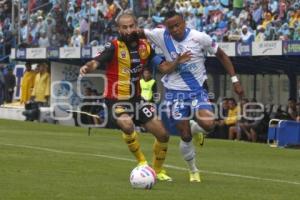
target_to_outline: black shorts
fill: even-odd
[[[108,111],[108,122],[107,127],[110,128],[117,128],[116,119],[119,117],[123,114],[127,114],[132,117],[133,121],[135,125],[139,125],[144,124],[151,120],[155,115],[155,108],[152,103],[146,102],[144,101],[140,98],[133,98],[135,99],[125,100],[119,100],[105,99],[105,103],[107,107]]]

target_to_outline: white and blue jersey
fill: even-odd
[[[203,85],[207,78],[206,70],[204,65],[206,53],[214,54],[217,52],[218,46],[208,34],[191,29],[186,29],[185,32],[184,39],[179,42],[173,39],[168,31],[164,29],[157,28],[152,30],[144,30],[145,34],[149,40],[162,50],[166,61],[174,61],[178,55],[188,51],[192,52],[192,58],[187,62],[178,66],[176,70],[170,73],[165,75],[162,79],[163,84],[166,89],[166,91],[163,105],[168,108],[166,112],[161,113],[164,123],[169,131],[173,133],[175,125],[178,120],[194,118],[193,117],[196,111],[203,109],[212,110],[212,107],[209,101],[207,92]]]

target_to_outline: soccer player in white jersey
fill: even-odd
[[[234,90],[239,96],[243,96],[243,89],[237,77],[232,63],[223,50],[219,48],[217,43],[214,42],[210,36],[205,33],[186,28],[184,17],[174,11],[166,12],[164,24],[166,28],[158,28],[151,30],[137,30],[141,35],[145,35],[149,40],[162,50],[166,60],[160,62],[159,67],[160,71],[165,74],[162,81],[166,89],[165,100],[165,105],[169,107],[168,122],[165,126],[175,126],[177,131],[181,134],[180,149],[181,153],[189,168],[190,182],[201,182],[199,171],[195,163],[195,150],[192,141],[191,127],[189,122],[191,118],[195,117],[198,124],[208,132],[214,129],[215,124],[214,117],[212,110],[212,105],[209,103],[207,91],[205,85],[207,77],[206,70],[204,65],[206,52],[214,54],[223,65],[225,69],[230,76],[233,84]]]

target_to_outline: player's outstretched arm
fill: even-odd
[[[233,65],[230,59],[227,55],[222,49],[218,48],[217,51],[217,53],[215,54],[218,59],[222,64],[227,72],[231,77],[232,82],[234,87],[234,91],[241,97],[244,95],[244,91],[241,84],[237,77],[235,73],[235,70]]]
[[[88,62],[80,68],[80,75],[84,75],[88,73],[92,72],[96,70],[98,65],[99,65],[99,62],[94,60]]]
[[[191,54],[190,50],[179,55],[178,56],[174,61],[166,61],[162,62],[159,66],[159,69],[161,73],[166,74],[170,73],[176,70],[179,65],[184,63],[190,60],[192,56],[192,52]]]

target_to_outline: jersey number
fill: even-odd
[[[152,112],[146,107],[145,106],[142,110],[143,112],[148,118],[152,116]]]

